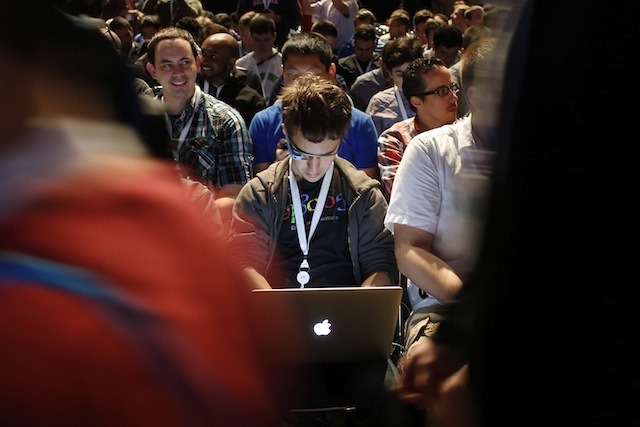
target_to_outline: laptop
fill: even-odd
[[[397,327],[399,310],[402,294],[402,288],[398,286],[375,287],[288,288],[280,289],[261,289],[252,291],[252,298],[263,313],[268,313],[270,328],[286,331],[294,330],[298,332],[302,351],[291,351],[279,355],[284,363],[313,364],[347,363],[374,360],[386,360],[392,352],[392,341]],[[283,305],[291,308],[293,316],[282,310]]]

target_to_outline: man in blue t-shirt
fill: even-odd
[[[332,54],[331,47],[322,36],[312,33],[301,33],[293,36],[284,44],[282,51],[282,60],[284,87],[290,86],[298,76],[308,72],[325,78],[329,80],[333,80],[336,68],[332,60]],[[279,101],[275,104],[259,112],[254,116],[249,129],[254,149],[254,169],[255,173],[262,171],[275,161],[283,158],[289,154],[286,148],[286,142],[282,127],[282,106]],[[377,156],[377,133],[371,118],[359,110],[353,108],[351,117],[350,126],[338,151],[338,155],[352,163],[355,167],[362,170],[372,177],[378,179]]]

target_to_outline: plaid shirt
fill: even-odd
[[[209,95],[202,92],[197,88],[201,95],[189,130],[184,141],[180,146],[176,156],[180,134],[194,111],[195,94],[191,101],[185,108],[181,115],[170,119],[171,126],[172,150],[185,176],[200,180],[213,189],[218,189],[227,184],[246,184],[253,176],[253,148],[247,125],[238,112],[227,104]]]
[[[378,164],[380,171],[380,179],[385,197],[389,200],[396,173],[404,152],[408,143],[420,132],[416,127],[415,117],[413,117],[394,124],[380,135],[378,139]]]

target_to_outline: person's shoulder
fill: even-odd
[[[282,112],[281,103],[277,102],[276,103],[265,108],[255,114],[254,120],[269,121],[274,120],[279,118],[281,121]]]
[[[352,117],[351,122],[353,127],[354,124],[360,124],[367,123],[371,122],[371,118],[369,115],[355,107],[352,107]]]
[[[372,188],[379,186],[379,181],[372,178],[363,171],[358,169],[350,162],[337,156],[335,162],[336,167],[349,185],[358,193],[362,193]]]
[[[403,133],[401,134],[410,133],[414,125],[415,117],[412,117],[395,123],[381,133],[379,137],[386,137],[393,134]]]
[[[426,150],[443,148],[443,144],[448,146],[455,143],[462,136],[470,135],[471,131],[470,124],[470,116],[466,116],[459,119],[453,123],[444,125],[418,134],[409,146],[414,145],[413,141],[415,141],[417,146],[421,146]]]

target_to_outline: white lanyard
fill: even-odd
[[[362,74],[365,72],[369,71],[372,64],[373,59],[370,59],[370,60],[365,70],[363,71],[360,64],[357,58],[355,62],[360,74]]]
[[[292,161],[290,158],[289,163],[289,177],[292,199],[294,207],[295,218],[297,234],[300,247],[303,254],[303,259],[300,265],[298,273],[296,277],[302,288],[310,281],[310,277],[309,273],[310,267],[307,259],[310,243],[321,217],[327,197],[331,180],[333,175],[334,163],[332,162],[323,179],[315,210],[313,214],[308,237],[306,234],[298,185],[291,168]]]
[[[176,151],[174,154],[175,159],[178,160],[178,154],[184,142],[189,131],[199,103],[201,94],[200,88],[196,84],[195,93],[195,99],[194,108],[193,112],[191,116],[184,126],[178,140]],[[165,112],[165,123],[170,136],[173,137],[173,132],[171,122],[167,114]]]
[[[399,105],[399,108],[404,121],[405,120],[408,119],[408,116],[404,105],[403,98],[400,93],[400,92],[397,87],[397,86],[394,85],[394,90],[396,99]]]

